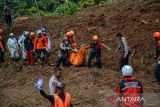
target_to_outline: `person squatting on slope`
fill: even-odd
[[[31,36],[27,36],[24,41],[24,46],[26,51],[27,57],[27,64],[30,65],[34,65],[34,52],[33,54],[34,45],[32,37],[31,38],[32,34]]]
[[[118,47],[116,51],[116,54],[120,49],[120,51],[122,54],[122,55],[119,62],[119,68],[121,72],[122,67],[129,64],[128,63],[128,62],[130,54],[131,54],[130,49],[128,45],[128,43],[126,39],[122,34],[123,33],[118,32],[120,33],[117,33],[116,37],[119,39],[119,43]]]
[[[46,40],[42,35],[41,29],[40,31],[39,29],[36,33],[36,37],[34,41],[34,48],[36,55],[37,60],[39,64],[43,63],[44,61],[44,54],[48,54],[47,53],[45,49],[47,47],[46,44],[47,41]]]
[[[18,62],[19,58],[18,50],[19,50],[18,46],[18,42],[17,42],[16,38],[15,38],[13,33],[9,33],[9,38],[7,42],[8,49],[10,53],[12,60],[13,61]]]
[[[155,58],[156,62],[154,66],[154,80],[152,80],[152,82],[156,82],[156,83],[160,84],[160,32],[155,32],[153,35],[153,36],[155,39],[156,44],[155,42],[156,51],[156,55]]]
[[[43,27],[41,28],[42,34],[42,35],[44,38],[46,42],[46,47],[44,48],[45,54],[44,52],[45,62],[48,63],[49,63],[48,60],[49,60],[48,56],[49,58],[49,54],[51,50],[51,41],[49,37],[49,34],[47,32],[45,27]]]
[[[89,55],[87,65],[89,67],[91,67],[91,62],[95,57],[96,59],[96,66],[97,68],[101,68],[101,48],[103,47],[109,50],[112,50],[107,46],[105,45],[107,44],[105,44],[100,41],[98,36],[96,35],[95,34],[92,38],[92,40],[89,45],[86,46],[86,50],[87,49],[91,48],[90,54]]]
[[[3,35],[3,31],[4,30],[0,29],[0,63],[3,63],[4,61],[4,50],[5,52],[4,46]]]
[[[118,84],[117,89],[117,99],[121,99],[116,101],[118,101],[117,103],[117,107],[143,107],[143,100],[137,101],[131,100],[133,101],[128,101],[126,100],[122,101],[122,99],[129,98],[129,97],[131,98],[135,98],[133,99],[137,98],[141,99],[143,97],[142,93],[143,95],[143,89],[141,81],[138,80],[132,77],[133,73],[133,70],[131,66],[127,65],[125,65],[124,67],[123,65],[122,72],[123,80]]]
[[[74,31],[70,31],[66,33],[65,37],[67,37],[68,43],[72,48],[72,50],[73,48],[75,52],[79,52],[78,51],[76,47],[77,46],[76,42],[75,35]]]
[[[11,10],[9,6],[9,4],[10,3],[6,2],[3,9],[6,23],[10,28],[11,26],[11,20],[12,22],[11,14]]]
[[[73,50],[72,49],[70,45],[69,45],[67,37],[64,37],[62,41],[59,45],[58,56],[56,63],[56,68],[60,68],[61,62],[63,66],[68,67],[69,67],[69,55],[70,51],[75,51]]]
[[[22,63],[25,64],[26,64],[27,55],[26,50],[24,44],[25,39],[29,36],[29,32],[28,31],[24,31],[22,35],[20,37],[18,41],[19,46],[20,45],[22,57]]]
[[[53,74],[49,81],[49,85],[50,95],[52,95],[56,93],[56,86],[60,81],[61,75],[62,77],[62,72],[60,68],[56,68],[54,71],[54,76]]]
[[[72,101],[70,94],[69,93],[65,91],[65,83],[61,82],[58,83],[56,87],[57,92],[56,93],[52,95],[48,95],[44,92],[42,88],[43,82],[43,81],[44,80],[40,79],[35,86],[40,92],[40,93],[44,98],[48,99],[51,103],[51,107],[73,107],[71,103],[71,99]]]

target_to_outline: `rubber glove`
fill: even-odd
[[[39,91],[42,90],[43,80],[44,79],[39,79],[37,83],[36,82],[35,86]]]

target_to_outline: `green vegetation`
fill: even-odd
[[[80,9],[88,7],[88,6],[97,5],[101,3],[105,3],[113,1],[116,1],[114,0],[8,0],[11,7],[13,11],[13,15],[12,15],[14,18],[22,16],[36,17],[41,16],[47,16],[64,15],[71,15],[77,11],[81,10]],[[5,2],[5,0],[0,0],[0,12],[3,13],[3,6]],[[1,19],[3,17],[2,13],[1,15]]]

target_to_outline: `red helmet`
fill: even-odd
[[[153,35],[154,38],[156,38],[160,37],[160,32],[155,32]]]

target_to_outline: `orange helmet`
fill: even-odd
[[[70,35],[75,35],[74,31],[70,31]]]
[[[0,34],[2,34],[4,32],[3,29],[0,29]]]
[[[98,41],[99,39],[100,38],[96,35],[94,35],[92,39],[94,41]]]
[[[30,36],[34,36],[35,34],[35,32],[30,32]]]
[[[75,34],[74,31],[70,31],[65,34],[70,37],[71,37]]]
[[[160,32],[155,32],[153,35],[154,38],[156,38],[160,37]]]

